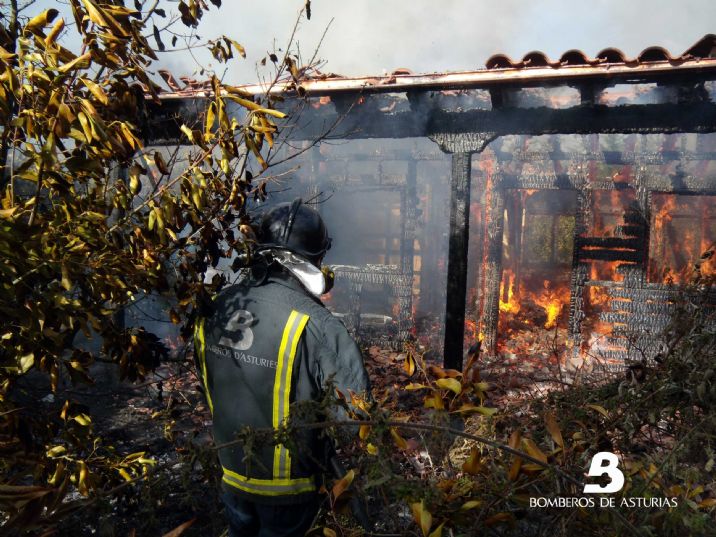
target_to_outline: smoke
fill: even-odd
[[[711,22],[716,14],[716,4],[707,0],[687,0],[676,4],[666,0],[571,2],[564,0],[545,0],[538,2],[511,0],[464,0],[393,2],[381,0],[364,0],[360,2],[338,2],[327,0],[312,0],[312,20],[301,22],[297,35],[304,60],[309,59],[318,44],[323,31],[333,19],[318,56],[328,62],[324,70],[348,76],[377,75],[402,67],[418,72],[480,69],[492,54],[505,53],[515,59],[536,48],[555,59],[568,49],[579,48],[590,56],[609,46],[620,48],[629,56],[636,56],[647,46],[662,45],[674,54],[680,54],[705,34],[714,30]],[[272,2],[225,2],[221,10],[206,14],[202,34],[231,34],[247,47],[248,59],[228,69],[227,78],[235,82],[249,82],[255,80],[254,64],[272,47],[274,37],[280,47],[287,41],[300,3],[284,1]]]
[[[598,0],[590,2],[572,2],[568,0],[544,0],[537,2],[514,0],[419,0],[396,2],[381,0],[363,0],[359,2],[339,2],[328,0],[312,0],[312,19],[299,22],[296,38],[304,63],[311,59],[327,26],[328,31],[317,56],[327,62],[322,70],[348,76],[378,75],[400,67],[423,73],[444,71],[480,69],[492,54],[504,53],[517,60],[530,50],[539,50],[556,59],[566,50],[576,48],[591,56],[607,47],[617,47],[630,56],[636,56],[647,46],[660,45],[679,55],[705,34],[714,31],[712,22],[716,16],[716,4],[710,0],[686,0],[676,3],[670,0]],[[276,0],[272,2],[240,2],[227,0],[219,10],[213,7],[205,14],[198,30],[201,39],[191,40],[197,42],[227,34],[246,47],[247,59],[232,59],[228,65],[218,64],[206,50],[160,52],[160,67],[169,68],[177,77],[197,75],[202,68],[216,73],[230,83],[252,83],[270,76],[270,69],[256,65],[272,51],[285,48],[304,2],[300,0]],[[30,16],[50,7],[59,8],[69,23],[69,11],[56,1],[40,0],[30,6],[25,14]],[[189,33],[179,22],[172,30]],[[186,49],[180,39],[177,48]]]

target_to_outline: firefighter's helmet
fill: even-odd
[[[261,248],[279,248],[286,249],[307,259],[317,266],[331,245],[331,239],[328,235],[327,229],[319,213],[314,209],[304,204],[300,197],[291,202],[281,203],[272,208],[263,216],[260,226],[260,233],[259,240]]]

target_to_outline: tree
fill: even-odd
[[[123,379],[140,380],[168,354],[158,337],[142,328],[124,326],[120,313],[142,297],[158,293],[172,297],[171,322],[188,327],[222,281],[204,282],[206,268],[247,248],[248,199],[265,196],[267,157],[278,130],[276,120],[284,117],[268,99],[262,102],[210,75],[208,96],[199,124],[181,125],[181,131],[192,148],[187,166],[179,172],[157,151],[144,150],[140,123],[149,99],[158,102],[160,88],[149,72],[164,46],[163,32],[174,23],[196,28],[208,6],[203,0],[179,0],[177,14],[164,10],[161,2],[135,1],[135,7],[94,0],[69,0],[71,15],[66,21],[55,8],[28,17],[15,0],[3,9],[0,36],[0,153],[2,205],[0,212],[0,360],[0,425],[3,453],[0,504],[11,515],[7,527],[27,528],[62,515],[65,496],[73,489],[86,496],[141,477],[154,462],[140,454],[130,457],[112,451],[93,435],[91,413],[68,400],[57,411],[45,413],[23,403],[21,382],[48,379],[53,392],[65,377],[74,382],[93,383],[89,367],[98,360],[118,365]],[[245,53],[239,43],[224,36],[208,43],[215,58],[223,62]],[[102,342],[96,352],[74,345],[79,333]],[[284,63],[277,63],[278,76],[296,64],[287,52]],[[80,42],[79,51],[65,46],[71,36]],[[170,21],[161,32],[157,26],[162,19]],[[229,115],[230,105],[242,113]],[[210,0],[218,9],[221,0]]]

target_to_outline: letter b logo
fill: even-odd
[[[624,484],[624,476],[618,467],[618,458],[614,453],[608,452],[598,452],[593,456],[589,470],[587,475],[591,477],[598,477],[606,473],[612,481],[608,484],[603,486],[596,484],[585,484],[583,493],[612,493],[620,491]]]

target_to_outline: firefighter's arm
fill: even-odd
[[[358,346],[348,332],[343,324],[337,319],[333,317],[325,324],[323,348],[319,356],[321,370],[324,382],[331,378],[335,388],[343,394],[350,403],[350,393],[358,395],[365,399],[369,399],[370,389],[369,377],[365,368],[363,357]]]

